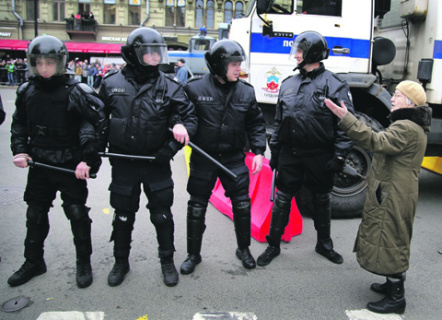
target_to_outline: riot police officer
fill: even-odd
[[[315,251],[335,263],[339,264],[343,262],[342,256],[333,249],[333,243],[330,235],[331,223],[330,193],[333,186],[333,174],[342,171],[345,159],[353,144],[349,138],[337,126],[338,119],[328,109],[324,103],[324,98],[328,98],[338,101],[343,101],[349,106],[349,110],[353,113],[353,106],[348,84],[326,69],[321,61],[328,58],[329,50],[325,38],[319,33],[312,31],[306,31],[297,36],[291,49],[290,58],[297,61],[299,73],[289,77],[282,82],[276,108],[275,123],[275,129],[270,141],[271,156],[270,167],[278,172],[276,183],[278,190],[272,210],[271,225],[267,238],[268,246],[262,255],[257,259],[257,264],[261,266],[268,265],[274,258],[280,254],[280,245],[281,237],[289,220],[291,201],[296,192],[304,185],[311,191],[314,210],[313,218],[317,236]]]
[[[138,210],[141,192],[141,183],[148,200],[147,208],[150,212],[150,219],[156,230],[158,250],[163,276],[163,282],[168,286],[175,286],[178,282],[178,274],[173,261],[174,248],[174,224],[171,208],[173,201],[173,183],[170,165],[170,160],[195,131],[197,121],[192,104],[179,84],[159,71],[159,65],[168,63],[167,46],[161,35],[155,30],[145,27],[133,30],[128,37],[126,45],[121,48],[122,57],[127,64],[121,71],[108,72],[101,83],[100,94],[106,104],[106,112],[111,117],[108,141],[110,152],[128,155],[155,156],[155,162],[117,158],[111,159],[112,179],[110,186],[110,204],[115,209],[111,239],[114,243],[114,251],[115,263],[108,277],[108,285],[119,286],[130,269],[129,259],[135,215]],[[173,137],[169,131],[169,126],[173,126]]]
[[[251,149],[254,154],[252,169],[253,174],[260,172],[262,165],[262,157],[265,151],[266,143],[265,123],[260,109],[257,104],[253,87],[249,84],[239,79],[241,64],[246,58],[243,48],[237,42],[230,40],[223,40],[218,42],[206,53],[205,57],[210,73],[198,79],[189,80],[184,86],[190,100],[194,102],[198,120],[198,129],[194,139],[194,143],[239,177],[236,181],[210,162],[206,161],[202,155],[196,152],[192,152],[190,160],[190,174],[187,189],[190,195],[187,211],[187,244],[188,256],[181,266],[180,270],[182,274],[191,274],[202,259],[200,254],[203,234],[205,227],[205,215],[211,192],[218,176],[226,192],[226,196],[231,199],[234,224],[238,247],[235,255],[241,260],[244,267],[250,269],[255,268],[256,263],[249,250],[251,230],[251,205],[248,193],[249,189],[249,173],[245,161],[244,149],[247,137]]]
[[[49,231],[48,213],[57,191],[60,191],[65,215],[70,221],[77,258],[77,268],[76,281],[79,288],[88,287],[93,282],[90,258],[92,253],[90,208],[85,206],[88,194],[86,179],[90,177],[91,173],[97,171],[101,163],[98,151],[105,148],[105,137],[108,123],[103,110],[104,105],[95,92],[87,86],[70,79],[65,73],[68,57],[68,52],[63,42],[54,37],[46,35],[35,38],[30,42],[27,52],[31,75],[28,82],[23,83],[17,90],[16,109],[13,115],[11,130],[11,148],[14,156],[13,161],[16,166],[22,168],[28,167],[28,161],[40,162],[57,167],[75,170],[75,175],[38,167],[30,168],[24,198],[28,205],[24,256],[26,260],[22,267],[9,278],[8,283],[12,286],[22,285],[35,276],[45,273],[47,269],[43,255],[43,246]]]

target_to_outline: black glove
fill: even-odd
[[[326,170],[336,173],[341,173],[345,165],[345,161],[344,157],[335,155],[332,159],[327,162],[325,166]]]
[[[271,166],[272,171],[277,169],[278,166],[279,152],[273,152],[272,151],[271,156],[269,163],[270,168]]]
[[[170,161],[178,151],[180,149],[175,148],[175,144],[171,143],[165,143],[167,144],[163,145],[155,155],[155,162],[160,163],[169,163]]]

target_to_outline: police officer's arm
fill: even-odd
[[[28,166],[27,160],[32,160],[28,153],[28,142],[29,134],[27,124],[27,116],[25,108],[23,101],[25,98],[25,93],[28,85],[27,81],[19,87],[17,91],[16,109],[12,117],[11,132],[11,143],[10,147],[14,157],[13,162],[17,167],[24,168]]]
[[[338,122],[341,121],[337,118],[335,118],[335,152],[335,156],[345,158],[348,154],[352,148],[354,143],[345,133],[345,132],[338,127]],[[334,95],[331,100],[338,102],[343,102],[347,107],[348,112],[354,114],[354,109],[350,91],[347,82],[342,82],[337,90],[336,90]]]
[[[104,151],[106,146],[106,140],[108,129],[108,119],[105,115],[104,110],[104,104],[95,92],[88,86],[84,84],[77,84],[76,88],[73,89],[69,97],[69,105],[68,110],[72,111],[80,117],[79,137],[82,150],[82,161],[77,167],[76,173],[78,178],[82,179],[86,176],[89,177],[89,170],[84,164],[91,168],[93,172],[97,172],[101,163],[101,159],[97,152]]]
[[[266,149],[266,134],[265,121],[263,117],[262,112],[257,103],[254,92],[253,93],[253,99],[250,107],[247,114],[246,121],[246,129],[251,150],[255,155],[252,162],[252,174],[256,174],[260,172],[262,168],[263,160],[263,156]]]
[[[187,137],[184,138],[187,142],[192,139],[196,132],[197,126],[197,119],[194,106],[192,102],[188,98],[182,86],[176,83],[169,86],[173,91],[170,96],[172,108],[172,115],[170,119],[170,123],[174,130],[174,135],[177,139],[176,131],[185,131],[179,125],[183,126],[187,133]],[[183,142],[176,139],[181,143]]]

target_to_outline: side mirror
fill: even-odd
[[[262,14],[269,13],[274,3],[274,0],[257,0],[256,8],[259,15]]]

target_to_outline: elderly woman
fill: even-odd
[[[360,266],[370,272],[388,277],[384,284],[374,283],[370,286],[372,290],[386,295],[381,301],[367,303],[368,310],[379,313],[404,313],[406,306],[404,291],[405,272],[409,268],[410,248],[413,224],[418,198],[418,178],[427,143],[426,132],[430,128],[432,111],[426,103],[426,95],[422,86],[413,81],[403,81],[397,85],[395,92],[391,100],[392,105],[390,119],[393,123],[384,131],[376,133],[350,113],[341,101],[341,108],[328,99],[324,100],[330,110],[341,119],[339,126],[357,145],[374,153],[368,180],[368,188],[361,220],[354,249]]]

